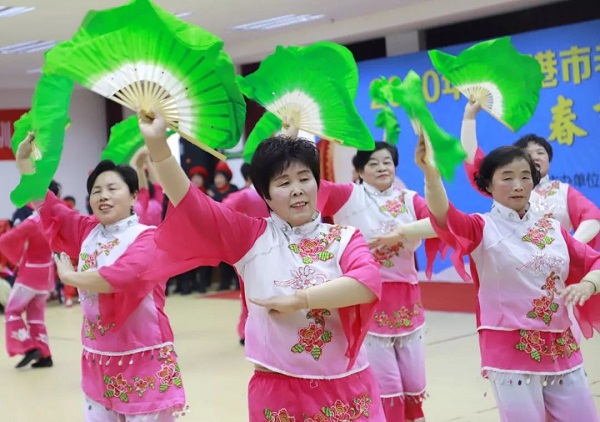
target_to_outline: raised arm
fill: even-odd
[[[164,118],[157,114],[156,118],[140,117],[140,128],[164,190],[174,207],[170,208],[164,221],[156,232],[155,237],[158,247],[168,252],[184,266],[186,260],[203,259],[214,259],[232,264],[240,260],[250,249],[256,240],[266,229],[266,221],[248,217],[214,201],[192,185],[170,150],[166,142]]]
[[[467,154],[466,163],[470,164],[474,164],[476,153],[478,149],[478,143],[476,133],[476,116],[481,110],[481,105],[475,101],[469,101],[465,107],[461,130],[461,143],[464,149]]]
[[[319,184],[319,188],[317,202],[318,202],[317,207],[323,216],[333,216],[341,209],[343,205],[347,203],[356,185],[349,183],[336,183],[321,179]]]

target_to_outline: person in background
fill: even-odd
[[[40,216],[35,212],[11,230],[0,236],[0,250],[18,269],[17,275],[6,306],[5,315],[6,348],[9,356],[23,355],[23,359],[15,367],[20,368],[27,366],[33,361],[32,368],[38,368],[49,367],[53,366],[52,356],[49,345],[47,328],[45,322],[45,310],[49,291],[54,290],[54,264],[49,244],[42,232]],[[58,194],[59,190],[58,184],[52,181],[49,187],[50,192]],[[26,321],[22,318],[24,313]]]

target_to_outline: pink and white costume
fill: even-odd
[[[581,223],[588,220],[600,220],[600,209],[580,192],[568,184],[555,180],[551,180],[547,174],[541,180],[531,193],[530,203],[532,211],[539,213],[540,215],[549,214],[561,223],[568,231],[577,230]],[[479,146],[474,154],[473,163],[465,162],[465,168],[468,179],[473,187],[483,195],[487,195],[478,189],[474,181],[474,177],[479,170],[480,165],[485,155]],[[470,144],[476,143],[476,125],[475,120],[463,120],[461,138]],[[594,249],[600,251],[600,233],[587,244]]]
[[[246,329],[246,355],[248,360],[273,372],[257,372],[250,382],[248,394],[250,421],[343,421],[352,420],[385,422],[376,382],[368,366],[367,352],[362,344],[374,310],[374,303],[337,309],[307,309],[296,312],[276,315],[248,301],[249,314]],[[353,228],[323,224],[318,217],[302,226],[293,228],[273,213],[269,219],[250,218],[210,199],[193,185],[176,208],[171,207],[165,220],[157,230],[155,238],[158,246],[174,256],[162,270],[172,274],[182,272],[207,259],[222,260],[233,265],[244,282],[247,297],[261,299],[279,295],[292,295],[297,290],[324,283],[341,276],[351,277],[367,286],[379,297],[381,285],[377,267],[361,235]],[[191,243],[197,246],[193,249],[180,246]]]
[[[384,247],[372,251],[379,268],[383,284],[382,297],[370,325],[366,342],[370,363],[379,384],[382,402],[388,421],[411,421],[423,418],[422,403],[425,396],[425,356],[424,331],[425,321],[414,255],[421,241],[407,241],[390,248]],[[322,180],[319,193],[319,206],[324,215],[333,215],[335,223],[353,226],[360,230],[367,239],[389,233],[399,226],[430,217],[425,200],[414,191],[392,187],[383,192],[366,183],[360,184],[336,184]],[[434,258],[439,239],[426,240],[428,255]]]
[[[158,226],[162,220],[163,201],[164,195],[163,190],[160,184],[153,183],[155,193],[153,198],[150,198],[150,191],[146,188],[142,188],[139,190],[137,200],[134,206],[134,213],[138,216],[140,224],[152,226]]]
[[[455,248],[458,256],[469,254],[471,273],[478,290],[477,320],[482,363],[482,372],[492,383],[502,421],[520,421],[543,422],[547,420],[558,421],[599,421],[584,371],[581,352],[570,328],[572,323],[566,307],[558,295],[567,285],[577,283],[591,270],[600,269],[600,254],[570,236],[557,220],[528,211],[522,218],[514,211],[495,202],[490,213],[468,215],[457,210],[451,204],[447,216],[447,228],[441,228],[431,219],[440,238]],[[590,337],[594,329],[600,329],[600,296],[592,296],[583,307],[575,306],[575,314],[586,337]],[[466,277],[462,261],[454,260],[460,273]]]
[[[231,193],[221,202],[234,210],[242,213],[250,217],[262,218],[266,218],[270,215],[269,210],[263,198],[259,195],[254,186]],[[239,338],[245,340],[245,327],[248,315],[248,310],[246,304],[243,282],[244,281],[240,280],[241,304],[241,312],[237,329]]]
[[[50,290],[54,289],[54,264],[50,248],[40,229],[40,217],[35,213],[14,228],[0,236],[0,251],[14,265],[18,265],[18,272],[5,309],[6,339],[6,349],[9,356],[22,355],[34,349],[39,349],[42,358],[51,356],[45,322],[46,301]],[[24,311],[27,319],[27,325],[22,318]]]
[[[69,209],[49,191],[40,212],[43,227],[53,249],[79,258],[78,271],[98,270],[100,274],[113,287],[114,293],[102,294],[79,290],[83,314],[82,339],[82,387],[85,397],[85,421],[117,420],[118,415],[127,415],[127,421],[150,420],[173,421],[175,412],[181,411],[186,401],[176,354],[173,345],[173,334],[167,317],[164,312],[166,280],[146,271],[154,262],[162,260],[154,242],[154,229],[139,223],[135,215],[105,227],[94,218],[86,217]]]

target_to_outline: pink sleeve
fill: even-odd
[[[470,215],[458,210],[450,202],[446,222],[446,227],[440,227],[436,222],[434,217],[430,214],[430,218],[432,225],[438,236],[441,240],[454,249],[451,258],[454,266],[458,273],[464,281],[470,281],[471,277],[466,273],[463,256],[469,254],[481,243],[483,236],[483,230],[485,223],[482,217],[476,214]]]
[[[590,220],[600,220],[600,209],[580,192],[576,189],[569,185],[567,193],[567,202],[569,217],[575,229],[576,230],[583,221]]]
[[[223,261],[232,265],[239,261],[253,246],[255,242],[266,229],[266,221],[262,219],[249,217],[213,200],[199,189],[190,183],[189,191],[176,208],[170,205],[165,219],[157,229],[155,236],[157,245],[175,259],[170,259],[168,265],[174,270],[173,275],[183,272],[181,266],[186,267],[185,261]]]
[[[143,210],[142,212],[146,211],[148,207],[150,198],[149,191],[147,188],[140,188],[138,194],[137,201],[139,205],[139,207]]]
[[[153,184],[155,192],[154,197],[153,199],[157,201],[161,206],[164,200],[164,191],[162,187],[159,183],[155,183]]]
[[[166,283],[167,278],[155,271],[147,270],[161,262],[165,262],[167,258],[162,251],[158,250],[154,241],[154,235],[155,229],[147,229],[139,235],[123,254],[113,264],[101,267],[98,272],[110,284],[114,291],[113,293],[101,295],[100,302],[100,312],[105,320],[113,322],[117,325],[122,324],[137,308],[145,297],[158,285]]]
[[[344,276],[353,278],[367,287],[376,295],[377,299],[371,303],[352,306],[338,309],[344,331],[348,341],[348,347],[346,351],[346,357],[350,360],[348,368],[353,365],[370,326],[377,305],[381,297],[381,279],[378,265],[375,261],[362,234],[356,229],[344,251],[340,260],[340,266]]]
[[[489,197],[492,195],[481,191],[478,187],[475,181],[475,178],[479,171],[482,162],[485,156],[485,154],[479,146],[475,155],[473,164],[471,164],[466,161],[464,163],[465,171],[469,182],[474,189],[478,192],[484,196]]]
[[[75,210],[70,209],[63,201],[59,199],[49,190],[43,204],[39,211],[42,227],[42,232],[47,239],[52,250],[58,252],[64,252],[71,257],[75,258],[79,256],[79,252],[83,241],[92,230],[99,223],[96,219],[89,216],[85,216]]]
[[[450,248],[438,237],[424,240],[424,244],[427,263],[425,273],[427,278],[430,280],[433,272],[433,267],[437,254],[440,253],[443,259],[447,254]],[[429,209],[428,211],[426,200],[416,193],[413,198],[413,206],[415,210],[416,218],[419,220],[429,218]]]
[[[334,216],[339,210],[349,199],[355,187],[355,184],[347,184],[335,183],[322,179],[319,181],[318,202],[317,208],[323,216]]]
[[[566,281],[567,285],[579,283],[587,273],[593,270],[600,270],[600,253],[588,246],[576,240],[563,228],[561,230],[567,245],[570,260],[569,267],[569,275]],[[578,305],[574,307],[574,312],[580,326],[582,332],[586,338],[592,337],[594,329],[600,333],[600,294],[595,294],[582,306]]]
[[[26,242],[35,229],[35,222],[30,218],[25,220],[17,226],[0,236],[0,252],[9,260],[12,265],[18,265],[24,252]]]

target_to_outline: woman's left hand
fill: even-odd
[[[368,247],[371,249],[376,249],[382,247],[386,247],[390,248],[404,242],[404,238],[400,232],[394,231],[394,232],[384,235],[379,236],[375,236],[368,241]]]
[[[306,295],[301,291],[297,291],[296,294],[287,296],[276,296],[266,299],[249,299],[250,302],[256,305],[266,308],[271,312],[276,313],[290,313],[302,309],[308,309],[308,303],[306,299]]]
[[[595,288],[593,283],[583,280],[576,284],[570,285],[565,288],[560,294],[564,299],[566,305],[577,305],[581,306],[594,294]]]
[[[54,254],[54,261],[55,261],[59,278],[64,284],[69,284],[69,275],[75,273],[75,270],[68,255],[64,253],[59,254]]]

